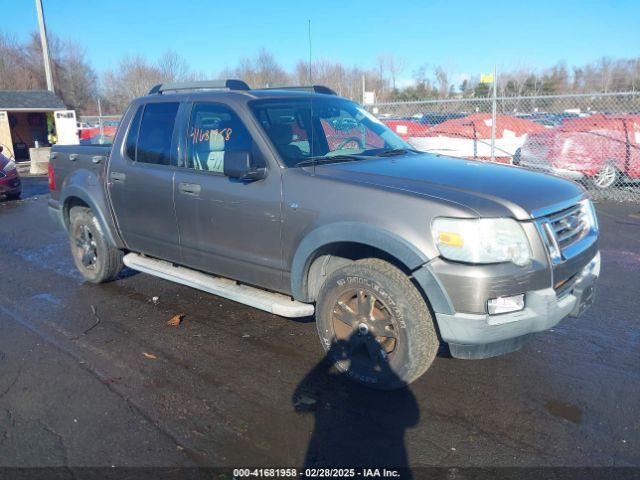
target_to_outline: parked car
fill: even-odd
[[[404,140],[407,140],[411,138],[424,136],[429,129],[429,125],[421,123],[415,119],[382,119],[382,122],[397,135]]]
[[[580,114],[568,112],[557,113],[535,112],[536,113],[522,114],[517,115],[517,117],[531,121],[547,127],[553,127],[561,125],[566,120],[580,118]]]
[[[550,172],[567,178],[587,182],[597,189],[607,189],[621,182],[640,182],[640,115],[606,115],[598,114],[590,117],[565,120],[559,127],[530,135],[515,156],[514,163],[529,168]]]
[[[408,142],[419,150],[443,154],[458,157],[487,160],[491,159],[492,113],[475,113],[462,118],[452,119],[434,126],[419,136],[408,138]],[[496,137],[494,148],[496,160],[505,163],[510,163],[512,157],[518,148],[522,146],[529,134],[545,131],[543,126],[528,120],[501,114],[497,114],[495,131]]]
[[[49,211],[54,219],[68,231],[73,260],[87,282],[99,283],[116,279],[123,265],[287,317],[315,316],[322,346],[338,368],[357,382],[380,389],[398,388],[417,379],[430,367],[442,340],[455,358],[480,359],[517,350],[533,333],[549,329],[567,316],[579,316],[593,301],[600,263],[596,213],[584,189],[572,181],[513,167],[418,153],[358,104],[329,93],[327,87],[251,89],[240,80],[154,87],[147,96],[132,101],[111,146],[54,146],[51,154]],[[339,125],[360,133],[358,145],[330,142],[325,125]]]
[[[79,138],[81,144],[85,144],[100,143],[95,140],[102,138],[100,135],[100,127],[98,126],[92,127],[82,128],[78,130]],[[111,138],[114,136],[119,124],[119,121],[108,120],[110,121],[104,121],[102,129],[103,133],[103,137]]]
[[[19,199],[22,192],[21,180],[16,166],[15,161],[4,155],[4,148],[0,145],[0,196],[3,196],[8,199]]]
[[[424,125],[434,126],[440,124],[449,120],[453,120],[463,118],[470,114],[466,113],[450,112],[426,112],[415,117],[418,122]]]

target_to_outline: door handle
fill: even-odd
[[[98,164],[107,157],[99,155],[98,155],[92,157],[92,161],[94,164]]]
[[[110,172],[110,179],[114,182],[123,183],[126,178],[126,175],[127,174],[114,171]]]
[[[78,156],[78,154],[73,153],[68,156],[70,157],[68,157],[70,161],[74,161],[77,160]]]
[[[201,185],[193,183],[180,182],[178,185],[178,191],[183,194],[193,196],[199,196],[201,191]]]

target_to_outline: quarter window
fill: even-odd
[[[187,168],[223,174],[225,153],[232,151],[252,151],[252,140],[248,131],[234,112],[223,105],[201,103],[195,104],[192,110],[187,141]]]
[[[169,165],[171,162],[171,148],[174,125],[179,103],[151,103],[146,105],[143,112],[138,136],[136,157],[135,161],[144,163],[148,163],[162,165]]]

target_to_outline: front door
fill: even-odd
[[[278,290],[282,288],[281,221],[280,201],[281,197],[280,172],[272,168],[264,179],[253,182],[246,182],[224,176],[225,153],[232,151],[250,151],[257,162],[264,158],[247,129],[236,113],[227,106],[214,103],[194,103],[191,107],[187,129],[183,132],[184,150],[184,167],[176,170],[174,184],[175,204],[182,249],[183,262],[188,266],[251,284]]]
[[[179,261],[180,256],[178,231],[173,200],[173,184],[175,169],[177,136],[173,131],[180,104],[175,102],[141,104],[135,112],[129,112],[132,117],[121,152],[112,152],[107,179],[116,221],[126,245],[131,250],[168,260]]]

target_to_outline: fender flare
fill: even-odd
[[[392,256],[412,271],[429,261],[425,254],[401,237],[389,231],[380,229],[372,226],[355,222],[338,222],[319,227],[307,234],[300,243],[293,258],[291,269],[291,291],[294,298],[301,301],[309,301],[307,289],[307,280],[306,275],[317,250],[329,244],[343,242],[352,242],[376,248]]]
[[[91,209],[98,221],[104,237],[108,244],[116,248],[122,248],[123,246],[122,242],[116,240],[109,222],[108,221],[104,214],[103,209],[98,208],[90,193],[83,188],[77,185],[70,185],[64,188],[64,194],[60,199],[60,205],[63,221],[67,230],[69,229],[69,219],[65,211],[67,207],[67,201],[73,197],[82,200]]]

